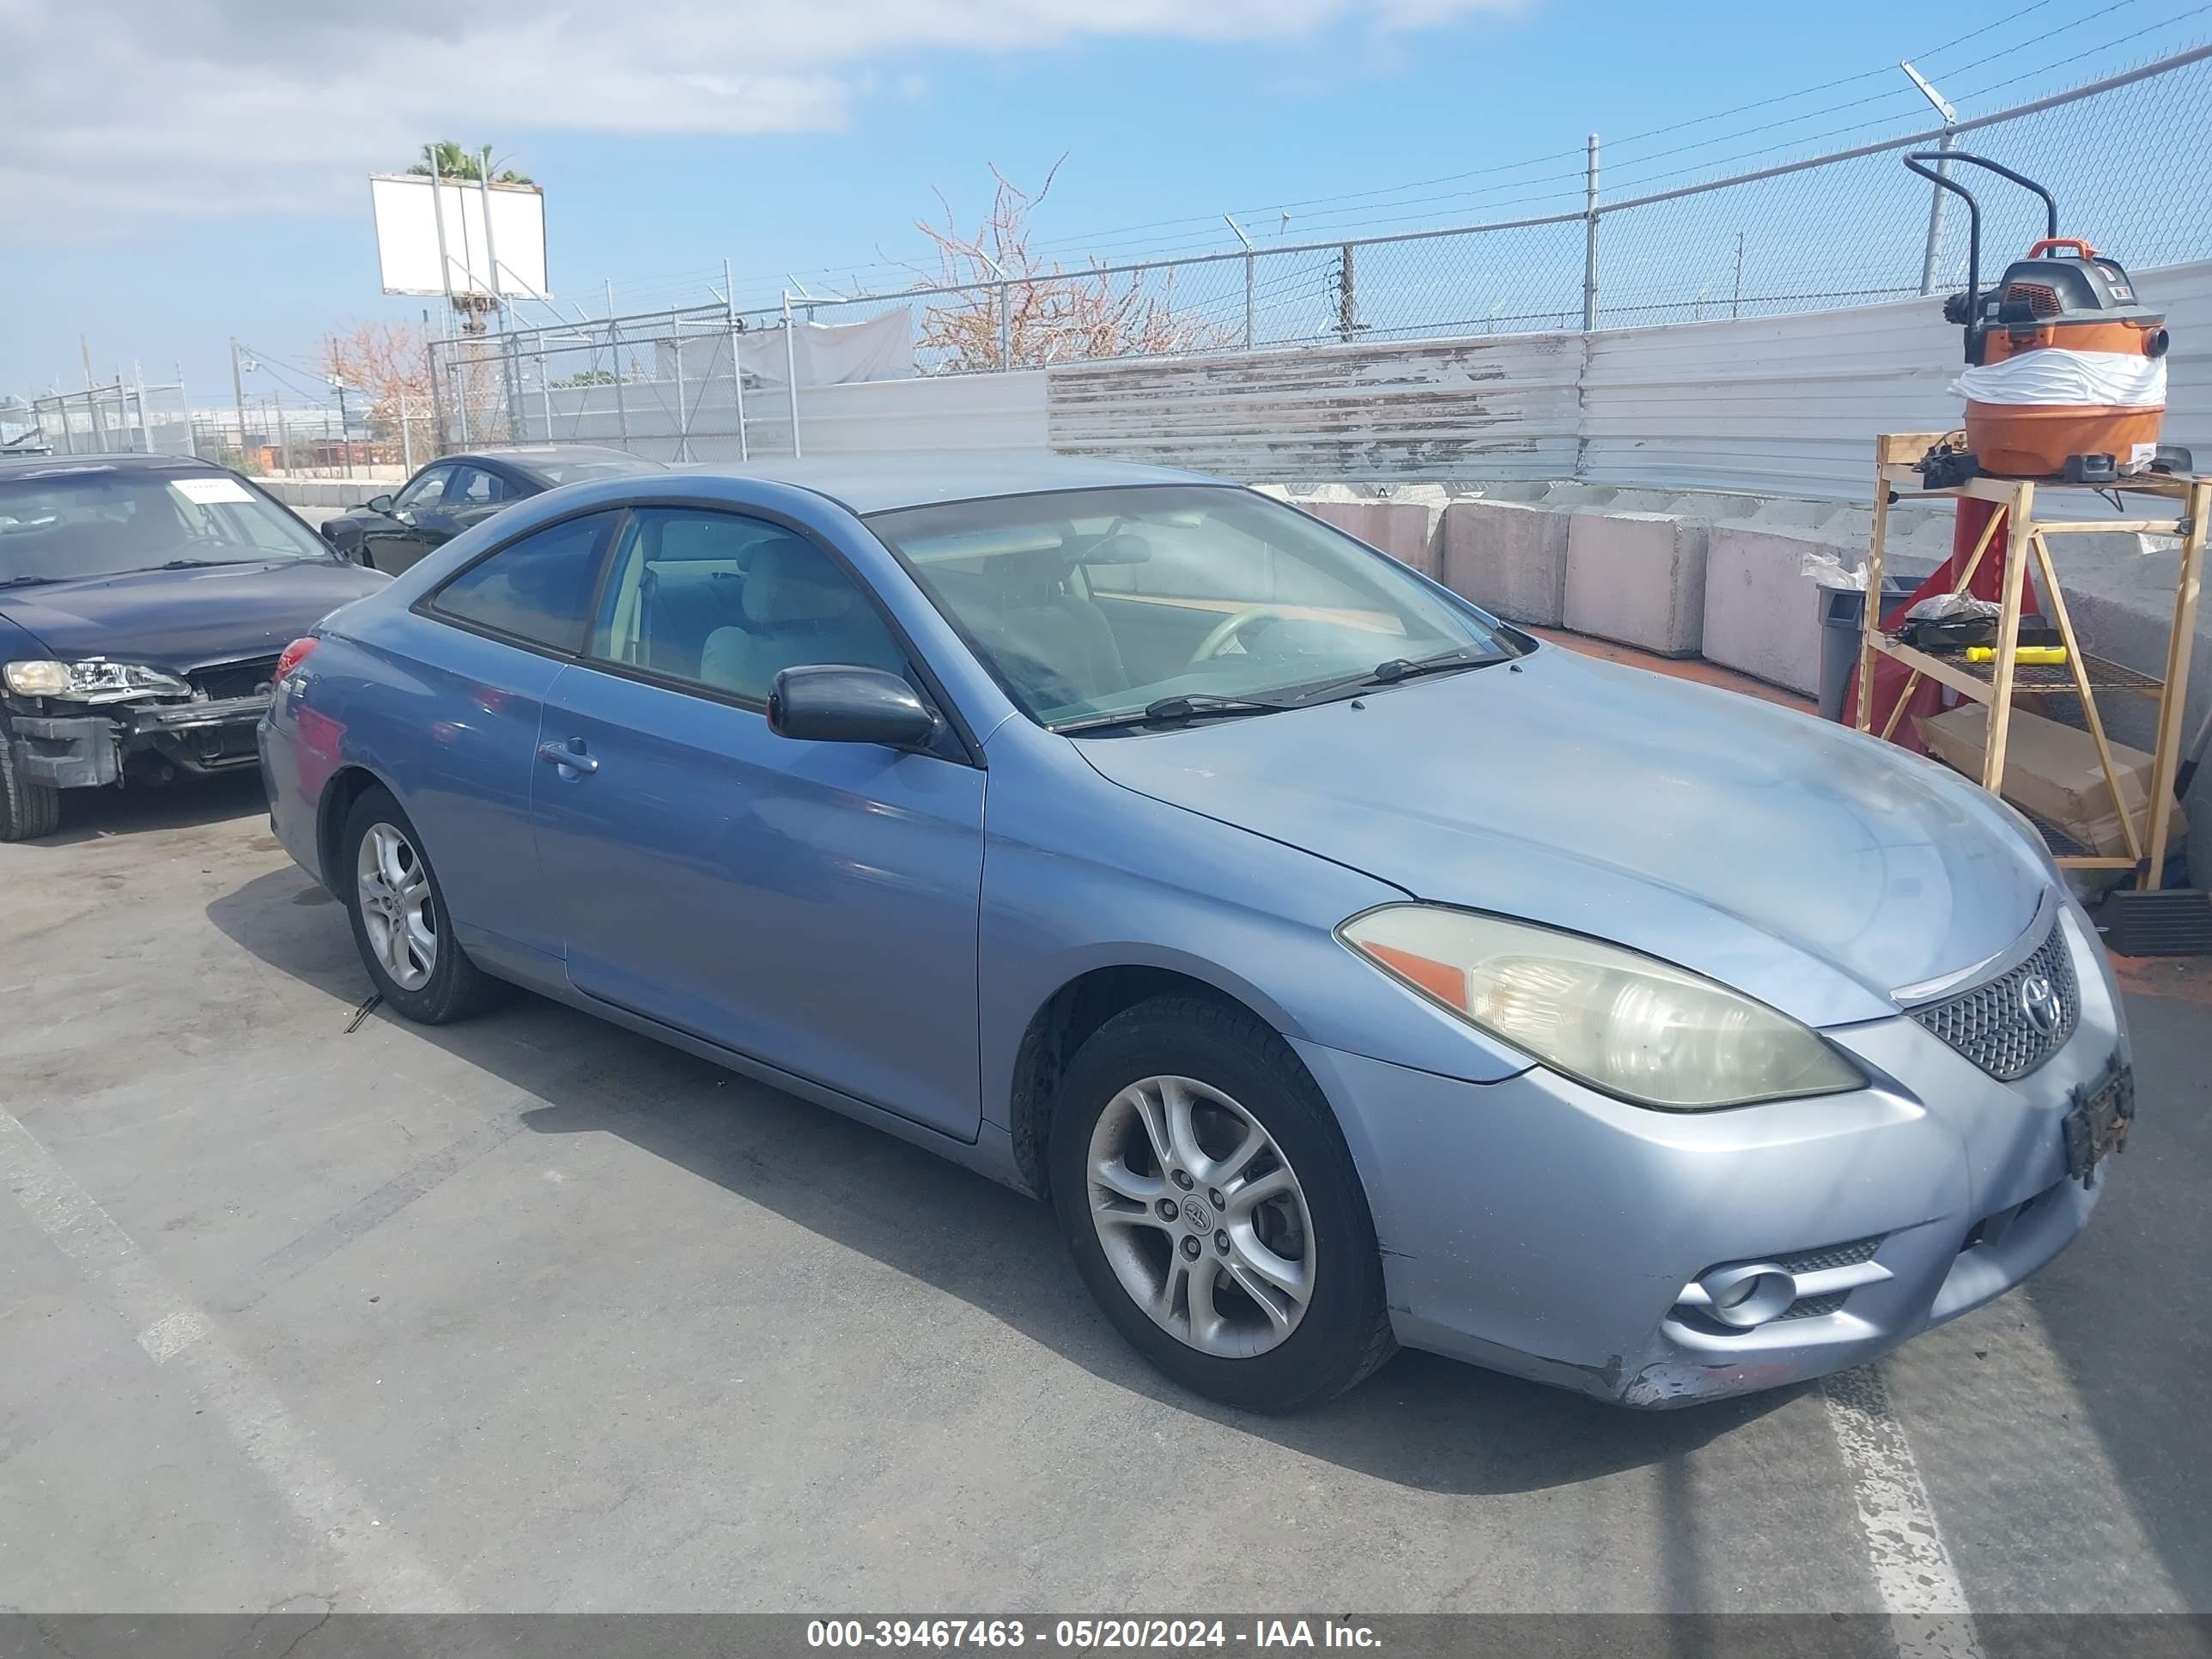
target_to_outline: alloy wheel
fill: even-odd
[[[1249,1358],[1274,1349],[1297,1328],[1312,1299],[1316,1255],[1310,1213],[1296,1176],[1274,1139],[1247,1109],[1223,1091],[1190,1077],[1156,1075],[1132,1084],[1112,1097],[1094,1127],[1086,1157],[1088,1209],[1103,1255],[1125,1291],[1163,1329],[1193,1348],[1220,1358]]]
[[[428,873],[406,836],[390,823],[380,822],[373,824],[360,841],[356,866],[361,915],[373,951],[383,969],[401,990],[417,991],[428,983],[437,963],[438,940]]]

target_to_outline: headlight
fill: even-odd
[[[94,659],[68,665],[54,661],[21,661],[8,663],[3,674],[9,689],[19,696],[60,697],[92,703],[120,701],[143,696],[190,696],[191,688],[181,678],[148,666]]]
[[[70,672],[67,665],[56,661],[11,661],[4,668],[5,683],[11,692],[26,696],[52,696],[67,695],[70,683]]]
[[[1667,1109],[1697,1110],[1852,1090],[1867,1082],[1858,1069],[1811,1030],[1777,1011],[1711,981],[1639,953],[1580,936],[1472,913],[1418,903],[1370,910],[1342,925],[1339,936],[1378,967],[1478,1028],[1571,1077],[1638,1104]]]

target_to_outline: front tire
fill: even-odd
[[[0,720],[0,842],[13,842],[34,839],[52,834],[58,828],[60,817],[60,790],[21,776],[14,756],[12,735],[3,719]]]
[[[388,790],[375,785],[364,791],[348,812],[341,838],[338,871],[357,948],[381,1000],[412,1022],[436,1025],[464,1018],[488,1006],[498,987],[466,955],[452,933],[444,896],[416,830]]]
[[[1110,1019],[1079,1051],[1058,1091],[1048,1155],[1054,1207],[1081,1276],[1110,1321],[1157,1368],[1195,1393],[1249,1410],[1289,1413],[1323,1402],[1357,1384],[1395,1352],[1373,1224],[1350,1155],[1324,1097],[1283,1038],[1247,1012],[1200,999],[1173,997],[1151,1000]]]

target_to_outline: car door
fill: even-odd
[[[546,893],[561,909],[569,981],[578,989],[966,1139],[980,1124],[975,949],[982,858],[983,775],[953,740],[938,753],[782,738],[769,730],[764,698],[778,668],[822,660],[901,669],[908,654],[877,605],[830,550],[781,524],[732,513],[660,507],[636,510],[619,533],[583,659],[563,669],[548,695],[532,808]]]
[[[556,521],[496,548],[455,574],[409,612],[390,620],[392,638],[365,640],[392,664],[391,695],[363,710],[356,722],[363,752],[376,756],[430,849],[457,926],[469,948],[526,952],[540,971],[558,980],[560,927],[540,878],[530,811],[544,698],[584,639],[601,556],[620,514],[603,510]]]
[[[436,521],[448,486],[460,469],[455,464],[441,463],[425,467],[397,494],[388,512],[368,520],[364,527],[362,562],[388,574],[398,574],[418,562],[429,550],[431,527]]]

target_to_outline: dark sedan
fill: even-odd
[[[191,459],[140,455],[0,459],[0,842],[49,834],[58,823],[59,790],[254,766],[254,727],[267,703],[277,657],[287,642],[337,608],[384,586],[386,579],[342,562],[287,508],[234,473]]]
[[[343,556],[390,575],[403,572],[438,546],[512,504],[562,485],[665,469],[663,464],[617,449],[578,444],[546,444],[445,456],[427,465],[395,493],[380,495],[320,526],[325,538]]]

